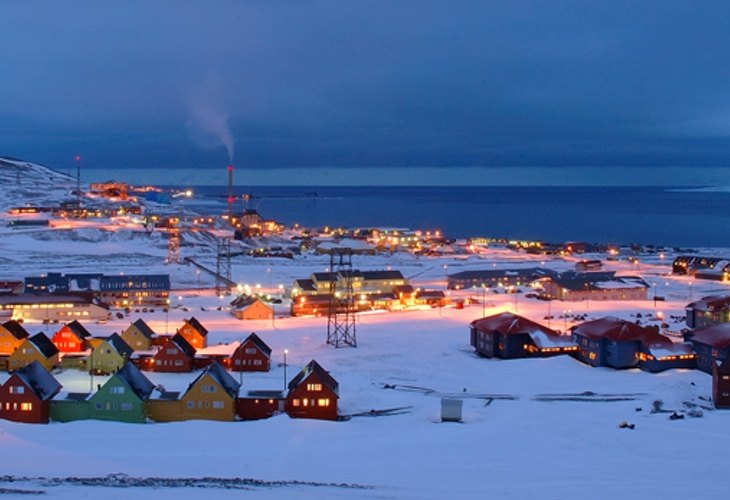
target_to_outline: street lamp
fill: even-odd
[[[287,385],[287,359],[288,349],[284,349],[284,391],[286,391]]]

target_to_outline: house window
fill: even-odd
[[[125,393],[125,388],[122,386],[117,386],[115,387],[111,387],[110,389],[110,393],[113,394],[120,395]]]
[[[245,351],[246,354],[256,354],[256,349],[254,348],[246,348]]]
[[[329,398],[321,398],[317,400],[317,405],[320,407],[328,407],[330,402]]]
[[[158,360],[160,359],[156,360],[155,362],[157,366],[161,366],[162,364],[162,360]]]
[[[25,387],[23,386],[10,386],[10,394],[24,394],[24,391]]]
[[[223,401],[213,401],[213,408],[216,409],[223,409],[224,406]]]
[[[256,366],[260,366],[262,365],[262,361],[258,359],[257,359],[253,361],[253,364]]]
[[[167,354],[173,355],[177,354],[177,349],[173,348],[169,348],[167,349],[166,350]]]
[[[98,410],[102,410],[103,406],[102,403],[98,402],[96,403],[95,404],[95,409]]]
[[[235,365],[239,365],[241,364],[241,360],[239,359],[235,359],[234,363]]]
[[[20,404],[20,410],[23,411],[32,411],[33,407],[32,403],[28,402],[25,402]]]
[[[121,403],[120,407],[122,411],[131,411],[133,406],[132,403],[127,402],[125,403]]]
[[[311,391],[313,392],[320,391],[322,390],[322,386],[321,384],[311,383],[309,384],[307,384],[307,391]]]
[[[292,406],[297,407],[301,406],[300,405],[300,400],[298,399],[293,399],[292,402]]]
[[[193,401],[187,401],[186,403],[186,407],[189,409],[194,409],[195,405],[195,402]]]
[[[204,385],[201,387],[201,391],[204,393],[212,393],[216,392],[217,389],[215,385]]]
[[[181,366],[183,365],[183,361],[179,359],[177,359],[177,361],[176,359],[174,363],[175,365],[176,366]]]

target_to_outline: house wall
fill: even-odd
[[[273,315],[273,309],[258,300],[245,309],[235,310],[234,314],[237,319],[244,320],[262,320],[271,319]]]
[[[90,418],[100,420],[104,420],[134,423],[142,423],[146,421],[146,415],[144,402],[139,398],[125,381],[117,376],[112,376],[89,400]]]
[[[587,337],[581,335],[573,334],[573,340],[578,346],[578,350],[573,354],[575,358],[583,362],[592,366],[604,366],[604,355],[602,347],[602,342],[593,340]]]
[[[17,375],[13,374],[0,388],[0,418],[17,422],[32,423],[46,423],[49,419],[49,406],[47,401],[42,401]],[[18,387],[23,393],[19,394]]]
[[[482,332],[475,329],[475,337],[476,343],[475,347],[478,353],[488,358],[494,357],[498,355],[498,335],[491,333]]]
[[[67,422],[79,420],[86,420],[91,418],[90,411],[90,405],[88,401],[56,400],[50,402],[50,419],[57,422]]]
[[[130,325],[120,336],[132,349],[137,350],[149,350],[151,345],[151,340],[141,333],[139,331],[136,327]]]
[[[199,333],[199,332],[187,323],[186,323],[177,331],[189,342],[196,350],[207,346],[207,338]]]
[[[236,416],[242,420],[255,420],[269,418],[277,413],[284,412],[285,400],[281,399],[251,398],[238,398],[236,401]]]
[[[713,402],[716,408],[721,409],[730,409],[730,371],[728,368],[716,367],[713,371],[713,379],[712,383],[713,395]]]
[[[696,358],[690,359],[662,360],[658,359],[639,361],[638,365],[640,369],[653,373],[656,373],[671,369],[696,369]]]
[[[22,345],[11,354],[9,358],[8,369],[12,371],[28,365],[34,361],[38,361],[45,368],[50,371],[59,364],[59,356],[56,354],[49,358],[45,358],[30,342],[25,341]]]
[[[188,420],[196,419],[207,420],[230,421],[234,420],[235,410],[235,399],[230,396],[210,375],[206,373],[185,393],[181,399],[181,412],[183,419]]]
[[[107,341],[103,341],[93,349],[92,354],[89,358],[92,369],[106,374],[114,373],[124,365],[126,361]]]
[[[730,350],[730,348],[722,349],[716,349],[709,345],[699,342],[690,339],[690,340],[697,355],[697,369],[709,374],[712,374],[713,367],[715,363],[715,360],[723,360],[727,358]]]
[[[157,355],[154,356],[153,371],[160,372],[185,373],[192,371],[193,364],[193,360],[175,346],[173,344],[169,344],[168,346],[161,348]]]
[[[21,345],[24,339],[18,339],[16,338],[1,326],[0,327],[0,355],[8,355],[12,353],[15,349]]]
[[[233,354],[227,367],[232,371],[243,372],[270,371],[270,359],[261,350],[256,347],[253,343],[249,342],[239,347]]]
[[[635,367],[639,364],[637,355],[640,349],[640,344],[638,341],[624,342],[616,342],[608,340],[604,340],[603,345],[605,357],[604,361],[604,365],[619,369]]]
[[[182,417],[181,408],[181,401],[177,400],[148,400],[146,404],[146,410],[148,418],[154,421],[161,422],[169,422],[186,420]]]
[[[66,326],[64,326],[54,334],[51,340],[60,352],[77,352],[85,350],[85,341],[76,336],[77,335]]]
[[[336,420],[338,415],[337,410],[337,395],[329,389],[326,385],[322,384],[317,375],[313,373],[306,377],[299,386],[291,390],[287,396],[285,406],[285,410],[288,415],[293,418],[306,418],[328,420]],[[318,390],[314,389],[317,385],[321,388]]]

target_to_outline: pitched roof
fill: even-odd
[[[316,287],[313,280],[311,279],[296,279],[295,283],[297,287],[304,291],[316,291]]]
[[[174,343],[181,351],[189,357],[194,357],[196,350],[183,336],[178,333],[169,339],[167,345],[170,343]],[[160,351],[164,350],[164,346]]]
[[[696,331],[689,341],[696,342],[708,345],[718,349],[724,349],[730,346],[730,323],[720,323],[722,324],[713,325]]]
[[[19,340],[29,337],[29,334],[19,322],[14,320],[9,320],[2,324],[3,328],[9,332],[12,336]]]
[[[194,317],[189,318],[191,319],[186,319],[184,322],[188,324],[201,334],[202,336],[206,336],[208,334],[208,330]]]
[[[28,387],[32,389],[41,400],[46,400],[50,399],[58,393],[62,387],[60,383],[59,383],[37,360],[14,372]]]
[[[47,358],[49,358],[57,354],[58,354],[59,350],[45,334],[41,332],[28,338],[28,341],[35,345],[38,350]]]
[[[377,270],[373,271],[361,271],[360,274],[364,280],[403,280],[405,279],[401,272],[397,270]]]
[[[117,352],[119,355],[128,359],[134,351],[117,333],[113,333],[113,334],[105,339]]]
[[[148,339],[154,338],[155,333],[143,319],[139,318],[130,325],[135,327],[140,333]]]
[[[211,376],[230,396],[235,398],[238,394],[240,383],[233,378],[218,362],[214,361],[203,370],[203,371],[189,386],[188,390],[198,382],[203,376],[207,374]]]
[[[269,357],[272,351],[270,347],[253,331],[242,343],[241,345],[243,345],[250,341],[255,344],[258,348]]]
[[[504,277],[515,278],[523,278],[532,279],[541,277],[541,276],[554,274],[551,270],[533,267],[527,268],[491,269],[462,271],[448,275],[448,279],[477,281],[481,280],[488,281]]]
[[[539,348],[550,347],[554,347],[564,345],[572,345],[573,343],[569,337],[561,335],[556,331],[521,316],[508,312],[504,312],[473,321],[471,325],[479,331],[487,333],[497,332],[505,336],[510,335],[527,334]]]
[[[646,345],[668,345],[673,342],[667,337],[658,333],[655,328],[647,328],[625,320],[614,317],[608,316],[596,320],[588,321],[576,326],[571,329],[574,334],[596,340],[607,339],[616,342],[622,342],[639,341]]]
[[[648,288],[649,286],[643,279],[633,276],[615,276],[615,272],[611,271],[582,273],[582,272],[567,271],[551,277],[553,281],[562,288],[573,291],[596,290],[610,288]]]
[[[726,295],[722,296],[708,296],[687,305],[686,308],[695,310],[696,311],[714,311],[727,310],[730,305],[730,295]]]
[[[155,386],[132,362],[127,362],[115,375],[125,381],[140,399],[148,399],[155,387]]]
[[[65,327],[72,331],[78,338],[83,339],[91,336],[91,334],[78,320],[74,320],[71,322],[66,324]]]
[[[310,375],[314,373],[320,380],[324,384],[336,394],[339,394],[338,386],[338,382],[314,360],[311,360],[288,384],[288,389],[291,391],[297,387]]]

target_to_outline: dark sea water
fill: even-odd
[[[461,238],[475,236],[503,237],[513,239],[538,239],[550,242],[579,241],[624,244],[635,243],[689,247],[705,246],[730,247],[730,192],[685,191],[663,187],[349,187],[268,187],[235,187],[234,192],[238,197],[234,205],[237,212],[247,208],[257,209],[265,218],[275,219],[287,225],[364,227],[383,226],[430,230],[441,229],[448,237]],[[207,187],[195,188],[196,198],[185,205],[204,213],[221,213],[226,210],[227,187]],[[244,193],[253,195],[246,205],[239,196]]]

